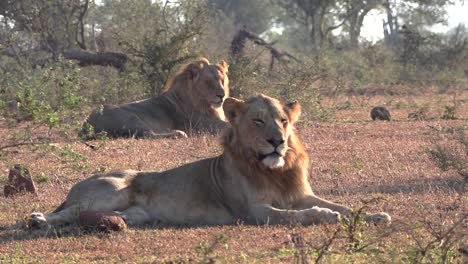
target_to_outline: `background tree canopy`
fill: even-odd
[[[170,75],[183,63],[198,56],[206,56],[212,60],[229,59],[231,85],[234,96],[244,96],[257,91],[267,90],[271,94],[283,97],[300,97],[302,93],[309,96],[336,91],[355,91],[376,83],[405,82],[412,85],[416,81],[442,78],[444,82],[451,78],[441,77],[447,72],[462,77],[465,71],[467,32],[463,24],[443,34],[431,32],[431,26],[444,23],[448,18],[444,8],[456,2],[447,0],[421,0],[401,1],[379,0],[245,0],[163,1],[141,0],[130,1],[110,0],[5,0],[0,3],[0,83],[3,108],[9,102],[22,100],[23,110],[32,112],[24,105],[35,98],[26,99],[18,95],[22,93],[48,101],[47,91],[30,91],[41,86],[50,87],[48,76],[52,72],[59,79],[72,74],[81,84],[74,91],[89,105],[100,103],[116,103],[160,94]],[[360,36],[366,18],[371,12],[385,14],[381,29],[385,37],[375,43],[370,42]],[[297,80],[299,74],[306,81],[293,90],[295,84],[287,83],[292,79]],[[53,109],[52,102],[46,109]],[[35,116],[30,112],[25,116]]]

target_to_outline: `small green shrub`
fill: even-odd
[[[464,180],[464,184],[468,179],[468,139],[465,133],[465,128],[461,128],[463,129],[458,130],[458,136],[455,145],[443,145],[439,143],[434,144],[434,148],[430,150],[431,157],[435,162],[438,168],[439,168],[443,171],[455,170]]]
[[[83,94],[87,78],[81,75],[80,68],[76,67],[73,63],[64,63],[60,62],[43,68],[24,68],[23,71],[10,78],[5,86],[5,91],[1,96],[0,100],[4,106],[11,102],[17,102],[17,121],[26,120],[32,121],[37,124],[43,124],[51,129],[60,123],[67,122],[76,118],[82,113],[83,107],[88,101]]]
[[[456,109],[456,107],[454,106],[445,105],[444,108],[444,113],[441,118],[447,120],[453,120],[457,119],[455,115]]]
[[[45,175],[42,172],[42,174],[35,177],[34,180],[38,183],[48,182],[50,181],[50,177]]]

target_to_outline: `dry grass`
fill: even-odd
[[[348,234],[338,226],[293,227],[289,226],[229,226],[188,228],[157,225],[130,229],[124,232],[107,234],[86,233],[75,226],[49,232],[22,230],[8,231],[0,229],[0,262],[126,262],[131,263],[173,261],[218,262],[287,262],[308,260],[312,262],[319,258],[325,263],[360,262],[411,262],[421,260],[421,249],[435,239],[432,230],[449,230],[468,210],[468,197],[461,195],[462,179],[454,171],[441,172],[432,161],[428,150],[437,142],[454,142],[456,137],[450,128],[467,126],[467,111],[460,111],[463,120],[406,121],[403,113],[396,115],[398,122],[370,122],[365,105],[337,112],[335,122],[302,124],[298,129],[312,161],[310,181],[316,194],[350,206],[361,207],[363,198],[380,196],[385,199],[371,205],[370,211],[385,211],[392,215],[395,223],[390,227],[359,226],[359,247],[350,248]],[[200,136],[189,139],[133,140],[123,139],[91,143],[97,146],[96,151],[79,142],[67,142],[53,136],[54,143],[47,145],[23,146],[0,151],[0,183],[5,183],[9,167],[16,163],[25,164],[36,177],[39,196],[21,195],[11,199],[0,197],[0,226],[7,226],[35,211],[52,211],[65,197],[68,189],[76,182],[96,172],[123,169],[164,170],[189,162],[219,154],[221,149],[215,136]],[[454,245],[450,246],[450,260],[462,262],[463,255],[457,250],[467,246],[466,236],[455,236]],[[9,135],[19,128],[7,128],[3,124],[0,128],[0,145],[7,145]],[[467,231],[466,222],[456,228],[457,234]],[[424,261],[429,261],[431,257],[427,251]],[[36,132],[35,136],[47,136],[42,132]],[[354,118],[357,122],[342,122]],[[464,102],[461,109],[467,109]]]

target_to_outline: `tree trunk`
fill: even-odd
[[[311,31],[312,42],[314,46],[314,50],[318,50],[321,48],[322,44],[322,23],[321,14],[314,14],[314,16],[312,16],[312,33]]]
[[[398,25],[396,17],[393,16],[392,11],[390,4],[388,0],[386,0],[384,4],[384,8],[386,9],[387,17],[387,25],[389,30],[388,34],[385,34],[387,38],[386,41],[389,46],[395,49],[397,45],[399,40],[398,31]]]
[[[358,48],[358,40],[360,33],[360,28],[357,27],[358,13],[351,15],[349,19],[349,37],[350,45],[351,49],[355,49]]]
[[[358,48],[359,44],[359,40],[360,34],[365,16],[373,9],[373,6],[369,6],[360,11],[361,12],[357,11],[355,15],[354,14],[349,18],[350,24],[350,33],[349,31],[350,42],[351,48],[354,49]]]

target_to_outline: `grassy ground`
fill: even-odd
[[[436,144],[454,145],[460,128],[468,126],[468,98],[459,100],[457,120],[439,120],[445,105],[451,102],[451,97],[427,96],[417,97],[367,97],[330,99],[324,104],[337,109],[328,122],[302,122],[297,129],[312,160],[310,184],[317,195],[356,208],[363,206],[363,198],[380,197],[384,199],[369,204],[369,211],[386,211],[393,217],[394,223],[388,227],[337,225],[304,227],[286,226],[254,226],[242,225],[188,228],[157,225],[129,229],[123,232],[107,234],[90,233],[73,226],[57,230],[44,231],[16,230],[12,231],[0,230],[0,262],[65,262],[69,263],[88,262],[123,262],[134,263],[172,261],[199,262],[284,262],[321,261],[327,263],[368,263],[461,262],[466,261],[467,239],[467,224],[468,200],[462,178],[454,171],[442,172],[431,158],[429,150]],[[56,134],[48,135],[44,129],[38,129],[32,133],[35,138],[50,138],[53,143],[6,148],[0,152],[0,185],[5,184],[9,169],[13,164],[20,163],[28,167],[35,178],[39,192],[38,197],[26,194],[10,198],[0,197],[0,227],[12,224],[34,211],[51,211],[63,201],[69,188],[75,183],[94,173],[120,169],[163,170],[222,153],[217,138],[212,136],[199,136],[188,139],[137,140],[125,139],[90,142],[98,148],[93,149],[80,142],[65,140]],[[372,105],[387,105],[396,121],[388,122],[372,122],[368,116]],[[431,106],[427,111],[430,121],[409,121],[406,115],[423,105]],[[22,126],[8,127],[3,122],[0,128],[0,146],[8,145],[10,136]]]

